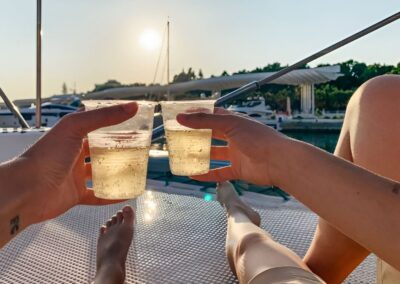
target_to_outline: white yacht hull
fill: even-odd
[[[0,136],[0,163],[11,159],[22,153],[26,149],[38,140],[48,129],[30,129],[26,130],[9,128],[7,129],[1,129]]]

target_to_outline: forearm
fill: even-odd
[[[398,238],[400,231],[399,221],[400,211],[400,186],[395,182],[373,174],[346,161],[333,156],[314,147],[301,142],[286,139],[280,146],[280,151],[274,151],[278,156],[271,160],[278,161],[274,166],[274,183],[294,196],[324,219],[348,236],[400,269],[400,242]]]
[[[24,177],[25,174],[20,166],[21,161],[14,161],[0,165],[0,182],[1,186],[0,191],[0,249],[26,227],[35,222],[36,211],[29,205],[31,200],[30,193],[31,188],[28,188],[29,185]]]

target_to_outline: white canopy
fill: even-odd
[[[163,95],[168,93],[178,95],[194,90],[211,91],[219,91],[238,88],[243,85],[251,82],[260,80],[268,77],[276,72],[264,72],[262,73],[257,73],[241,74],[229,76],[214,77],[210,78],[185,82],[159,86],[150,86],[128,87],[108,89],[100,92],[91,93],[86,95],[86,98],[93,99],[109,98],[122,99],[136,96],[151,95]],[[336,65],[335,66],[321,67],[306,69],[295,70],[271,82],[271,84],[297,85],[308,84],[317,84],[335,80],[342,75],[340,72],[340,66]]]

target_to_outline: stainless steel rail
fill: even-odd
[[[221,106],[235,99],[242,97],[251,92],[258,90],[262,86],[298,68],[307,64],[312,61],[321,57],[370,33],[383,27],[399,19],[400,17],[400,11],[356,33],[309,56],[259,81],[255,81],[247,84],[219,98],[216,102],[216,106]],[[153,141],[159,138],[163,135],[164,131],[163,125],[161,125],[153,130],[152,139]]]
[[[18,120],[22,128],[27,129],[25,128],[30,128],[29,124],[26,121],[21,114],[18,109],[15,105],[7,96],[0,87],[0,95],[8,108],[14,115]]]
[[[36,31],[36,101],[35,120],[35,124],[36,128],[41,128],[41,105],[42,97],[41,99],[42,87],[42,31],[42,0],[37,0],[37,8]]]

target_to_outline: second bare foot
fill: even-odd
[[[228,182],[224,182],[217,185],[217,199],[220,203],[226,210],[229,218],[234,215],[238,212],[245,215],[247,220],[250,221],[257,226],[259,226],[261,220],[259,214],[241,200],[232,184]],[[231,243],[227,238],[226,248],[226,252],[229,265],[233,273],[237,276],[235,264],[234,257],[236,245]]]
[[[217,199],[220,203],[227,211],[228,214],[235,210],[239,210],[247,216],[255,225],[260,226],[261,221],[260,216],[257,212],[253,210],[250,206],[243,202],[230,182],[224,182],[218,184],[217,189]]]
[[[95,281],[96,284],[101,283],[124,283],[125,277],[125,264],[128,251],[132,241],[133,235],[134,212],[130,206],[125,206],[122,210],[117,212],[111,219],[107,221],[105,225],[100,228],[100,234],[97,247],[97,271]]]

